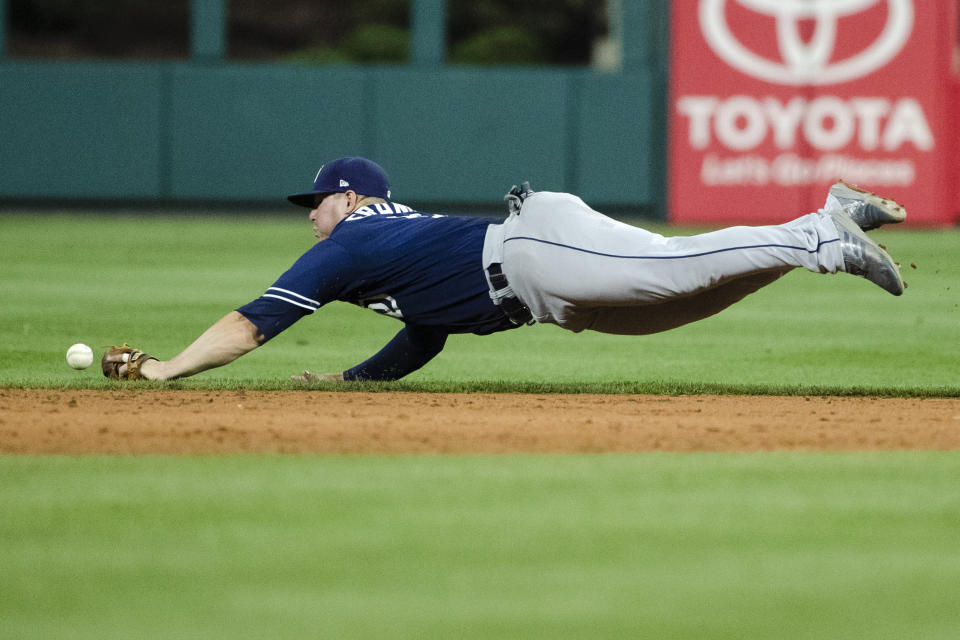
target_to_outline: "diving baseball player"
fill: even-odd
[[[621,334],[648,334],[667,330],[711,316],[797,267],[820,273],[843,272],[864,277],[894,295],[902,295],[903,286],[898,267],[883,249],[867,237],[864,230],[905,220],[906,212],[897,203],[839,182],[831,188],[824,209],[781,225],[731,228],[689,237],[666,237],[613,220],[591,209],[578,197],[566,193],[533,192],[526,183],[506,194],[509,214],[505,221],[423,213],[392,201],[386,172],[377,164],[364,158],[346,157],[322,166],[310,191],[288,197],[292,203],[307,207],[317,242],[255,300],[227,314],[178,355],[165,362],[126,345],[110,349],[101,359],[104,375],[118,379],[168,379],[188,376],[228,363],[262,345],[304,317],[335,300],[346,301],[398,319],[403,327],[380,352],[342,373],[293,376],[302,380],[396,380],[422,367],[443,349],[447,336],[454,333],[488,334],[536,323],[552,323],[575,332],[587,330]]]

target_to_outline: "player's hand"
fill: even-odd
[[[341,382],[344,380],[342,372],[340,373],[327,373],[315,374],[305,370],[299,375],[295,375],[291,376],[291,380],[302,383],[331,382]]]
[[[115,380],[138,380],[151,378],[142,369],[146,364],[148,369],[159,360],[141,350],[130,346],[126,342],[121,345],[108,347],[101,360],[102,371],[104,376]]]

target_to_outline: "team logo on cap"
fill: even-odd
[[[850,81],[867,75],[884,66],[902,50],[912,31],[914,17],[913,0],[701,0],[699,7],[700,26],[708,44],[720,58],[743,73],[774,84],[793,85],[828,85]],[[731,1],[755,12],[775,18],[780,60],[767,58],[743,45],[733,34],[726,18],[725,8]],[[882,32],[867,48],[848,58],[837,61],[832,59],[836,48],[839,18],[867,11],[882,2],[887,4],[887,19]],[[813,36],[806,43],[800,33],[800,21],[814,21]]]

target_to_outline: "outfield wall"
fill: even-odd
[[[60,199],[169,201],[272,200],[308,186],[321,162],[341,155],[362,154],[382,162],[391,174],[396,198],[414,202],[483,203],[498,199],[512,183],[529,178],[538,189],[574,191],[592,203],[662,211],[665,148],[664,73],[653,66],[619,74],[561,69],[366,67],[168,63],[50,62],[9,60],[0,62],[0,201]]]

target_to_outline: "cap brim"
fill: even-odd
[[[296,205],[314,209],[317,196],[326,195],[328,192],[309,192],[307,193],[296,194],[286,197],[290,202]]]

